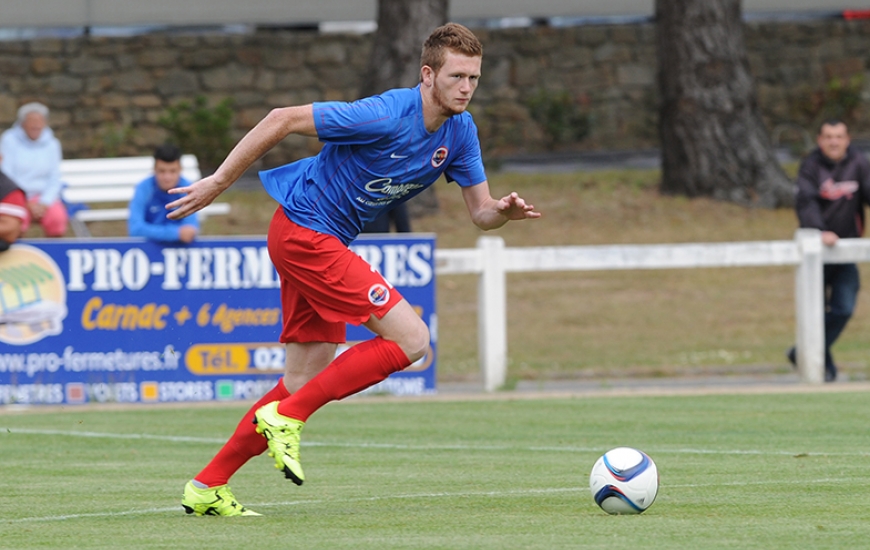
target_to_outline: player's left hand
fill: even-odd
[[[498,212],[509,220],[517,220],[537,218],[541,217],[541,213],[535,211],[534,206],[525,202],[515,191],[498,200],[496,207]]]

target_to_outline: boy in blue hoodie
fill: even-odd
[[[199,224],[196,215],[177,220],[168,218],[166,205],[177,198],[167,192],[171,188],[188,186],[191,182],[181,176],[181,151],[175,146],[166,144],[157,148],[154,153],[154,174],[138,184],[134,192],[134,196],[129,205],[128,231],[130,236],[141,237],[156,241],[168,243],[190,243],[195,239],[199,231]]]

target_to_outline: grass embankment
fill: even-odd
[[[510,274],[508,281],[509,378],[514,379],[636,375],[657,376],[711,369],[744,372],[757,369],[789,371],[784,354],[794,335],[794,269],[789,267]],[[712,200],[662,196],[657,193],[658,170],[619,170],[586,173],[530,174],[490,173],[490,183],[494,197],[516,190],[544,214],[540,220],[511,224],[491,234],[503,236],[508,246],[540,246],[780,240],[791,240],[797,223],[792,209],[752,209]],[[439,345],[439,378],[443,380],[478,379],[475,276],[443,276],[438,280]],[[436,233],[439,248],[471,248],[482,233],[470,223],[458,188],[438,183],[441,213],[414,221],[414,230]],[[224,198],[234,203],[231,215],[208,219],[204,227],[205,235],[263,235],[267,229],[275,204],[259,190],[229,190]],[[869,345],[864,337],[870,330],[870,317],[862,311],[869,298],[860,297],[858,312],[834,350],[842,371],[853,378],[867,378]],[[94,224],[95,235],[123,235],[123,224]]]

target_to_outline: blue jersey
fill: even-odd
[[[160,242],[179,242],[180,227],[188,225],[200,229],[196,214],[178,220],[167,218],[166,204],[178,199],[178,195],[172,195],[160,188],[157,183],[156,177],[152,175],[141,182],[135,187],[134,196],[129,204],[128,232],[130,236],[141,237]],[[180,177],[177,187],[186,187],[191,184],[187,179]]]
[[[350,103],[338,102],[314,103],[313,110],[317,135],[324,145],[319,155],[259,173],[266,191],[282,205],[287,216],[295,223],[316,231],[332,235],[348,245],[359,233],[364,224],[374,219],[386,208],[396,203],[406,201],[434,183],[442,175],[463,187],[476,185],[486,181],[476,127],[470,114],[464,113],[451,117],[435,132],[429,133],[424,125],[420,86],[412,89],[398,89]]]

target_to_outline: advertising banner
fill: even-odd
[[[278,342],[282,321],[278,278],[267,251],[265,238],[204,238],[190,245],[162,245],[137,239],[86,240],[38,240],[16,244],[0,255],[0,404],[79,404],[89,402],[166,402],[255,399],[273,387],[283,372],[285,347]],[[430,328],[432,345],[426,357],[367,391],[406,395],[434,392],[437,331],[434,288],[434,236],[421,234],[362,236],[350,248],[371,264],[410,302]],[[348,325],[348,345],[373,337],[367,329]]]

